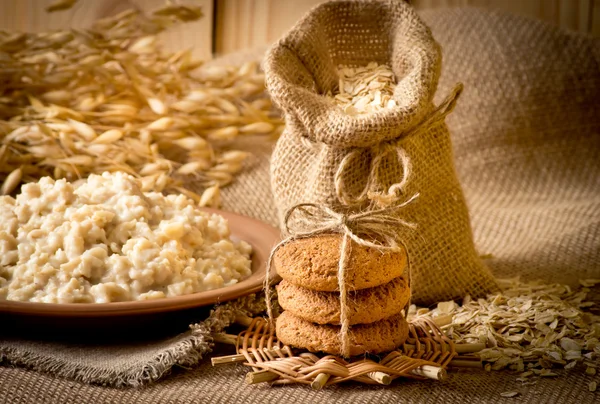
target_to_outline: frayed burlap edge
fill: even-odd
[[[168,373],[175,366],[180,364],[180,358],[185,360],[188,365],[192,365],[200,360],[204,354],[210,351],[211,343],[202,336],[196,336],[192,334],[184,340],[169,348],[157,355],[150,361],[139,367],[135,367],[126,372],[109,369],[101,369],[89,367],[81,367],[76,364],[53,357],[48,357],[30,352],[24,352],[17,349],[6,348],[0,354],[0,364],[4,365],[8,364],[17,367],[22,367],[39,372],[50,374],[57,377],[70,379],[90,384],[118,387],[137,387],[157,380]]]
[[[77,364],[69,361],[12,348],[4,347],[0,352],[0,365],[22,367],[61,378],[66,378],[85,383],[114,387],[139,387],[154,382],[170,373],[174,367],[191,367],[197,365],[202,359],[204,355],[212,351],[213,343],[210,333],[221,332],[233,322],[236,316],[240,314],[252,316],[265,311],[264,296],[250,295],[215,307],[207,319],[199,323],[191,325],[189,331],[179,335],[182,339],[156,355],[150,360],[144,363],[135,364],[125,372],[112,369],[103,369]]]

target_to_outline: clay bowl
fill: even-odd
[[[146,332],[148,328],[169,328],[172,334],[173,326],[180,324],[183,331],[191,323],[203,320],[213,305],[231,300],[260,291],[262,289],[266,273],[266,264],[271,250],[281,238],[279,230],[260,221],[234,213],[206,208],[208,212],[220,214],[228,220],[233,238],[244,240],[252,246],[252,275],[239,283],[223,288],[181,296],[153,300],[94,304],[61,304],[0,301],[0,334],[36,330],[35,334],[47,334],[55,330],[61,335],[78,334],[87,331],[102,337],[134,331]]]

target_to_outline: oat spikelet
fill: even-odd
[[[136,9],[98,20],[89,30],[64,30],[46,33],[0,33],[0,58],[4,67],[0,70],[0,176],[4,192],[12,192],[22,182],[35,181],[43,176],[65,177],[70,180],[105,171],[122,171],[141,177],[145,191],[185,192],[198,201],[202,199],[190,188],[209,189],[217,196],[218,186],[226,186],[241,169],[246,153],[229,154],[229,146],[240,136],[262,136],[263,141],[271,140],[281,133],[283,122],[265,92],[263,74],[256,63],[247,63],[241,66],[203,66],[203,62],[193,59],[191,50],[168,52],[161,47],[160,33],[179,23],[199,19],[203,14],[198,7],[167,3],[164,7],[144,16]],[[64,10],[75,4],[75,0],[56,0],[48,7],[48,11]]]

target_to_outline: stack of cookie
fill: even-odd
[[[279,248],[274,257],[274,266],[283,280],[277,287],[279,304],[285,311],[278,317],[276,326],[278,339],[285,344],[306,349],[315,352],[320,351],[341,356],[340,327],[340,296],[338,290],[338,269],[340,254],[341,235],[332,234],[296,240]],[[350,327],[349,336],[351,356],[367,353],[378,353],[392,351],[405,341],[408,335],[408,325],[401,312],[410,298],[410,292],[407,281],[403,276],[407,263],[405,252],[386,253],[352,243],[350,256],[346,262],[346,276],[348,287],[347,311]]]

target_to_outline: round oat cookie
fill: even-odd
[[[341,346],[339,334],[341,326],[329,325],[320,325],[302,319],[285,310],[277,319],[276,330],[278,340],[284,344],[306,349],[312,352],[324,352],[336,355],[341,355]],[[408,336],[408,324],[402,315],[399,314],[371,324],[362,324],[351,327],[349,332],[350,344],[350,355],[355,356],[370,353],[374,354],[392,351],[404,342]]]
[[[341,234],[331,234],[303,239],[295,240],[279,248],[274,255],[273,264],[278,274],[284,279],[293,284],[317,291],[333,292],[338,290],[338,265],[340,253]],[[406,252],[402,250],[398,252],[381,251],[351,242],[349,246],[351,250],[346,269],[347,282],[352,290],[371,288],[385,284],[403,275],[407,262]]]
[[[410,296],[410,291],[404,278],[399,277],[386,284],[377,287],[348,292],[348,317],[351,325],[372,323],[394,315],[400,313],[409,300]],[[320,324],[340,324],[340,297],[338,292],[320,292],[297,286],[284,280],[277,287],[279,305],[284,309],[305,320]]]

